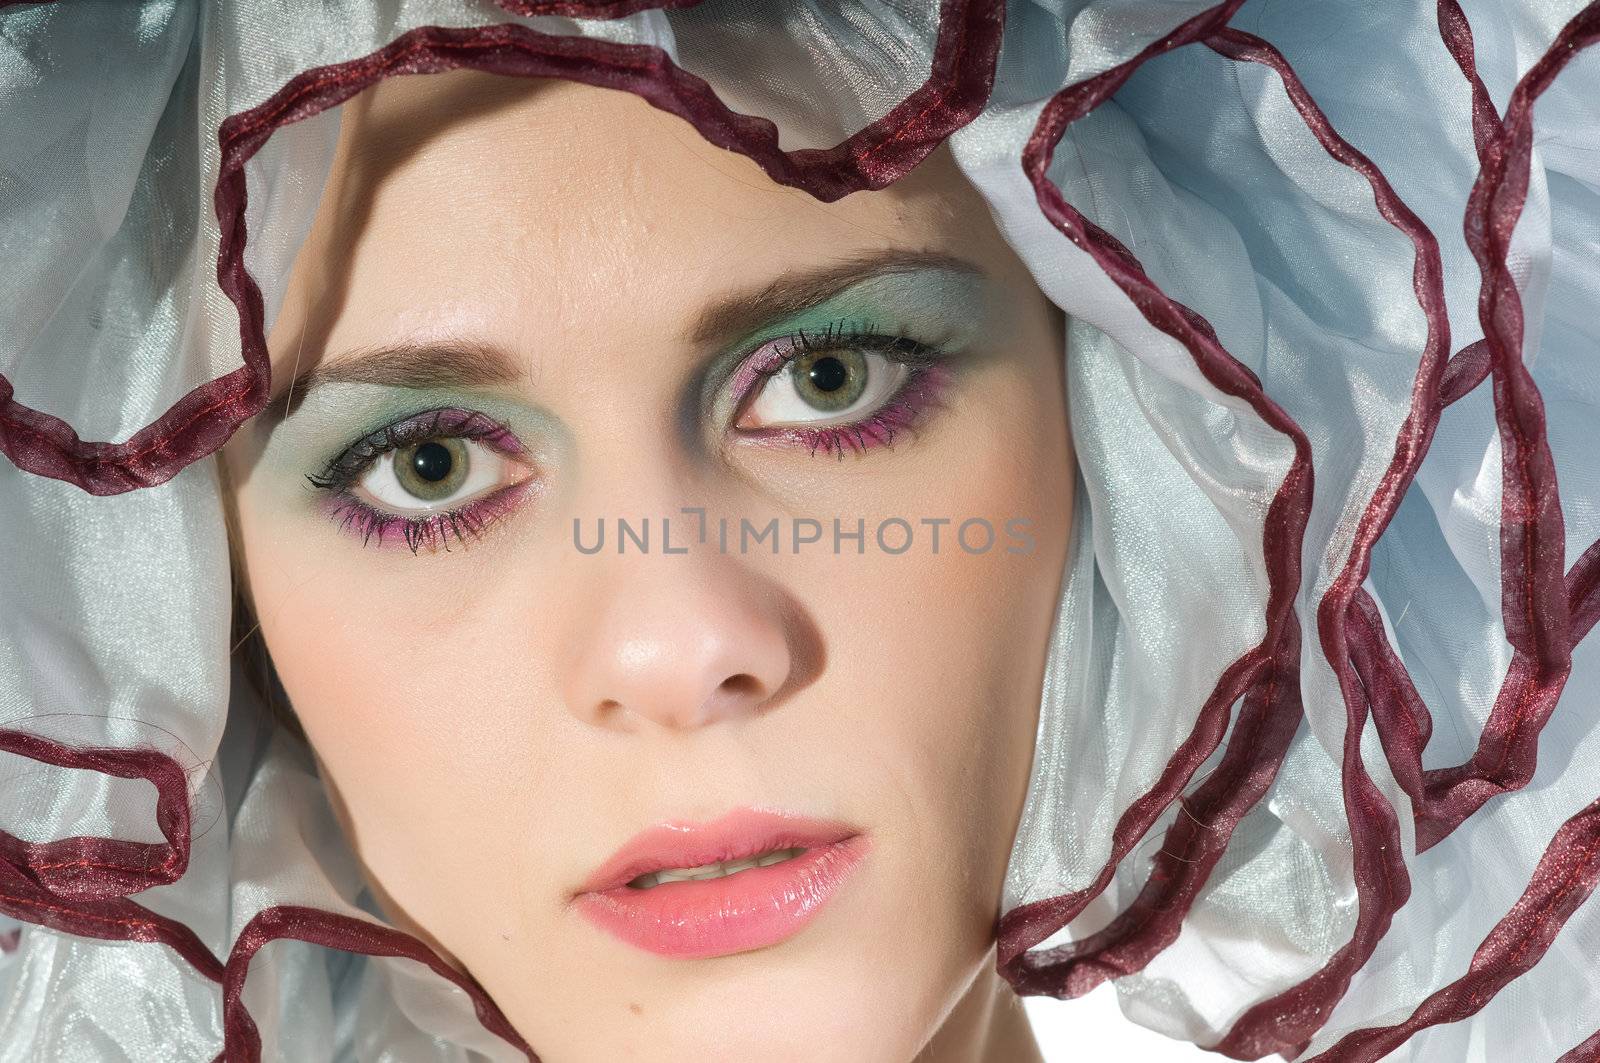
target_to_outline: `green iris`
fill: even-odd
[[[796,391],[805,403],[822,412],[837,412],[848,408],[859,399],[866,389],[868,374],[867,360],[863,352],[844,349],[835,351],[806,352],[797,357],[793,362],[792,377]]]
[[[396,450],[393,457],[395,476],[404,490],[421,501],[433,502],[445,499],[458,490],[468,475],[469,462],[465,441],[458,438],[441,438],[421,442]]]

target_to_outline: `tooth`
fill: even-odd
[[[761,856],[749,857],[734,861],[726,861],[689,868],[666,869],[637,877],[628,884],[637,888],[647,889],[666,882],[703,881],[724,877],[750,868],[770,866],[796,857],[808,850],[801,846],[787,849],[776,850]]]

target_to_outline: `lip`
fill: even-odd
[[[800,932],[824,907],[870,849],[867,837],[848,825],[769,810],[737,809],[710,823],[665,822],[646,829],[624,844],[594,872],[573,898],[574,905],[591,923],[627,944],[655,954],[679,958],[705,958],[733,954],[776,944]],[[647,890],[628,886],[635,877],[660,870],[739,860],[774,850],[800,847],[808,851],[781,863],[746,869],[712,880],[661,883]]]

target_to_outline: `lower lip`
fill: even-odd
[[[797,934],[819,913],[867,852],[866,839],[859,835],[809,850],[779,864],[749,868],[718,879],[663,883],[646,890],[625,886],[579,896],[578,908],[592,923],[626,943],[652,953],[677,958],[705,958],[733,954],[777,944]]]

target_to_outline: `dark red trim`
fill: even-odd
[[[382,924],[307,907],[287,905],[267,908],[257,913],[240,932],[228,960],[223,980],[224,1050],[220,1058],[229,1063],[261,1063],[262,1045],[259,1031],[241,998],[252,958],[264,946],[277,939],[293,939],[336,950],[374,957],[400,957],[420,963],[467,993],[483,1026],[525,1054],[530,1063],[538,1063],[538,1058],[480,986],[445,963],[435,952],[409,935]]]
[[[1431,1026],[1459,1021],[1476,1013],[1506,985],[1532,968],[1540,960],[1567,919],[1590,896],[1600,878],[1600,803],[1599,799],[1565,822],[1558,830],[1536,868],[1528,887],[1477,949],[1466,974],[1427,997],[1406,1021],[1392,1026],[1355,1030],[1307,1063],[1377,1063],[1419,1031]]]
[[[1360,903],[1353,937],[1317,972],[1294,987],[1250,1007],[1214,1047],[1219,1053],[1252,1060],[1272,1052],[1295,1053],[1319,1029],[1388,929],[1394,912],[1409,898],[1410,886],[1395,813],[1367,772],[1359,746],[1369,710],[1376,721],[1415,721],[1412,705],[1374,696],[1354,667],[1347,626],[1370,566],[1372,549],[1392,519],[1427,452],[1437,426],[1440,385],[1449,353],[1449,332],[1439,248],[1435,236],[1404,203],[1375,164],[1338,135],[1283,55],[1262,39],[1230,28],[1206,42],[1229,59],[1260,63],[1274,69],[1309,130],[1336,161],[1360,173],[1371,185],[1378,214],[1411,240],[1415,249],[1413,290],[1428,326],[1407,414],[1398,431],[1393,457],[1361,516],[1345,562],[1318,604],[1318,635],[1323,651],[1339,682],[1346,709],[1341,781],[1352,843],[1352,863]]]
[[[1423,772],[1421,794],[1414,798],[1417,808],[1417,845],[1420,853],[1438,842],[1492,797],[1523,789],[1535,773],[1538,737],[1556,706],[1564,684],[1550,681],[1524,653],[1516,651],[1472,758],[1460,765]],[[1574,648],[1593,628],[1600,610],[1600,541],[1595,542],[1575,562],[1563,581],[1571,620],[1570,639]],[[1398,754],[1420,765],[1420,747]]]
[[[971,0],[942,0],[935,52],[928,80],[887,114],[831,149],[780,150],[776,126],[769,119],[733,113],[703,80],[679,68],[661,49],[570,35],[545,34],[519,24],[451,29],[421,26],[366,57],[302,72],[262,105],[227,119],[219,130],[221,157],[215,202],[221,233],[217,281],[239,310],[243,367],[192,391],[156,421],[121,444],[82,441],[68,423],[15,402],[13,385],[0,376],[0,449],[23,471],[65,480],[99,495],[158,485],[221,446],[242,422],[263,409],[271,387],[261,292],[243,265],[246,200],[244,165],[278,127],[313,116],[386,77],[466,68],[520,77],[556,77],[631,92],[691,123],[710,143],[749,156],[776,182],[802,189],[825,201],[894,182],[982,109],[990,93],[1003,25],[1003,4]],[[597,17],[661,4],[568,0],[562,5],[534,5]]]
[[[220,984],[224,967],[188,926],[157,914],[125,897],[93,898],[85,896],[62,898],[40,885],[38,879],[5,859],[0,861],[0,912],[14,919],[79,936],[103,940],[153,943],[169,946],[201,976]]]
[[[1476,67],[1474,41],[1470,25],[1457,0],[1437,0],[1436,14],[1442,40],[1468,82],[1472,95],[1472,117],[1475,147],[1481,164],[1490,145],[1503,131],[1500,116]],[[1490,367],[1487,345],[1481,338],[1459,351],[1446,367],[1445,379],[1441,387],[1441,404],[1450,405],[1474,389],[1489,375]]]
[[[1472,95],[1472,117],[1475,146],[1481,162],[1485,160],[1488,148],[1502,133],[1501,118],[1476,67],[1474,41],[1470,24],[1457,0],[1437,0],[1436,14],[1442,40],[1468,82]]]
[[[1600,804],[1599,800],[1568,821],[1556,834],[1522,897],[1479,947],[1466,975],[1431,995],[1406,1022],[1393,1027],[1367,1029],[1347,1036],[1332,1049],[1316,1057],[1317,1063],[1345,1063],[1352,1060],[1378,1059],[1420,1029],[1444,1022],[1457,1021],[1478,1011],[1494,993],[1537,962],[1568,917],[1591,892],[1600,869],[1595,843],[1600,841]],[[1591,545],[1569,571],[1566,581],[1574,644],[1586,637],[1600,619],[1600,541]],[[1530,683],[1528,669],[1514,660],[1490,723],[1506,704],[1515,704]],[[1600,1059],[1600,1033],[1563,1056],[1563,1063]],[[1398,758],[1386,738],[1385,747],[1396,764],[1397,778],[1402,767],[1419,763],[1411,750]],[[1567,869],[1560,883],[1552,884],[1553,868]],[[1381,651],[1393,656],[1386,641]],[[1425,733],[1415,751],[1427,743]],[[1423,821],[1419,819],[1419,849]],[[1374,609],[1370,623],[1378,624]]]
[[[1597,1063],[1600,1059],[1600,1031],[1598,1031],[1558,1058],[1557,1063]]]
[[[703,0],[495,0],[497,5],[510,13],[523,16],[554,16],[598,19],[616,19],[650,9],[682,9],[697,6]]]
[[[1294,459],[1267,512],[1262,538],[1269,582],[1265,635],[1260,643],[1227,667],[1197,716],[1195,726],[1168,763],[1157,783],[1129,807],[1114,828],[1111,854],[1094,880],[1082,890],[1016,907],[1000,918],[997,969],[1019,993],[1063,995],[1074,980],[1072,946],[1033,955],[1027,951],[1066,925],[1110,882],[1116,867],[1168,806],[1179,797],[1196,770],[1213,752],[1227,729],[1232,705],[1250,691],[1260,689],[1259,713],[1296,708],[1298,703],[1268,684],[1298,670],[1298,644],[1284,637],[1295,625],[1292,609],[1300,578],[1300,549],[1313,493],[1309,442],[1297,425],[1265,392],[1258,378],[1223,348],[1206,319],[1164,294],[1125,247],[1067,203],[1047,173],[1055,148],[1068,126],[1104,102],[1148,59],[1209,36],[1224,27],[1241,3],[1231,0],[1195,16],[1124,63],[1057,93],[1044,107],[1024,151],[1023,164],[1043,213],[1066,238],[1090,255],[1154,326],[1183,344],[1207,380],[1221,392],[1245,400],[1267,424],[1293,442]],[[1234,825],[1223,817],[1244,814],[1247,790],[1275,767],[1241,754],[1228,762],[1230,774],[1215,773],[1204,795],[1211,828],[1223,839]],[[1284,720],[1256,722],[1275,736]]]
[[[190,928],[154,913],[128,898],[139,891],[177,881],[187,869],[190,845],[190,812],[187,775],[176,761],[154,750],[71,747],[16,730],[0,730],[0,750],[53,766],[94,771],[124,779],[145,779],[157,789],[155,819],[165,843],[143,843],[103,837],[76,837],[47,842],[29,842],[0,830],[0,912],[19,920],[90,938],[167,944],[203,977],[220,983],[223,966]]]
[[[1268,695],[1248,698],[1219,768],[1183,807],[1190,814],[1175,821],[1154,859],[1151,876],[1133,904],[1100,933],[1043,955],[1039,961],[1054,967],[1059,984],[1075,997],[1105,980],[1138,970],[1178,936],[1181,922],[1230,839],[1235,824],[1269,788],[1302,715],[1298,687],[1299,626],[1296,621],[1283,634],[1286,661],[1268,674]],[[1287,92],[1314,135],[1334,159],[1362,174],[1372,185],[1379,213],[1412,239],[1417,249],[1416,294],[1432,326],[1427,358],[1414,390],[1413,413],[1425,404],[1448,341],[1440,260],[1436,241],[1420,220],[1407,208],[1374,164],[1337,134],[1284,58],[1263,40],[1226,29],[1206,41],[1214,49],[1235,60],[1260,62],[1273,68],[1285,82]],[[1408,449],[1400,449],[1394,461],[1415,468],[1425,453],[1431,428]],[[1274,700],[1270,691],[1280,672],[1294,677],[1294,690],[1283,690],[1269,717],[1266,707]]]
[[[1485,342],[1464,349],[1449,380],[1437,375],[1435,335],[1447,342],[1441,307],[1423,306],[1435,328],[1417,385],[1442,399],[1429,409],[1415,403],[1407,424],[1422,440],[1410,469],[1392,465],[1363,522],[1378,519],[1377,535],[1391,517],[1430,440],[1444,401],[1455,401],[1490,369],[1495,371],[1497,416],[1508,453],[1503,479],[1507,501],[1502,522],[1507,626],[1518,656],[1473,760],[1460,768],[1423,773],[1420,758],[1431,729],[1431,718],[1383,634],[1374,603],[1359,588],[1376,534],[1361,544],[1360,572],[1345,569],[1355,593],[1341,603],[1332,587],[1319,608],[1319,629],[1327,656],[1341,679],[1353,715],[1347,729],[1343,779],[1354,847],[1360,911],[1355,936],[1319,972],[1294,987],[1249,1009],[1213,1049],[1236,1058],[1253,1059],[1272,1051],[1297,1054],[1330,1013],[1410,892],[1393,814],[1368,778],[1359,751],[1360,703],[1368,700],[1394,774],[1415,801],[1419,852],[1436,842],[1496,793],[1519,788],[1532,778],[1538,733],[1553,709],[1570,666],[1570,647],[1583,633],[1566,629],[1574,605],[1567,591],[1593,586],[1596,550],[1586,555],[1554,604],[1536,589],[1561,569],[1562,518],[1537,390],[1521,360],[1521,303],[1505,266],[1509,236],[1522,205],[1529,154],[1522,149],[1520,192],[1499,202],[1506,213],[1495,219],[1505,242],[1475,246],[1486,279]],[[1469,203],[1469,231],[1475,202],[1485,207],[1496,198],[1482,193],[1519,126],[1531,126],[1531,101],[1518,103],[1526,85],[1550,83],[1537,65],[1514,96],[1505,134],[1491,108],[1476,107],[1475,126],[1500,138],[1479,147],[1488,162]],[[1547,55],[1569,59],[1576,42],[1569,25]],[[1458,27],[1457,56],[1472,77],[1469,35],[1463,59]],[[1440,1000],[1459,1005],[1459,986],[1441,992]],[[1376,506],[1387,489],[1393,502],[1382,515]],[[1491,319],[1502,322],[1500,351]],[[1354,621],[1354,631],[1343,632],[1340,620]],[[1562,914],[1549,929],[1551,936],[1566,918]]]
[[[1535,767],[1538,736],[1558,700],[1570,666],[1570,651],[1593,627],[1591,596],[1600,566],[1600,554],[1593,545],[1562,579],[1563,613],[1572,618],[1562,642],[1546,642],[1543,660],[1515,641],[1512,662],[1472,758],[1461,765],[1422,771],[1421,756],[1431,721],[1402,666],[1386,644],[1378,652],[1369,647],[1384,637],[1374,615],[1365,619],[1365,638],[1383,679],[1364,673],[1366,680],[1392,686],[1425,726],[1394,725],[1377,715],[1380,734],[1397,778],[1411,797],[1416,815],[1418,852],[1428,850],[1493,796],[1521,789],[1531,780]],[[1540,409],[1535,433],[1524,438],[1513,415],[1509,390],[1496,386],[1496,417],[1502,433],[1518,435],[1512,451],[1534,450],[1535,482],[1525,479],[1529,463],[1506,461],[1502,474],[1510,509],[1527,513],[1527,497],[1547,493],[1547,511],[1561,512]],[[1544,549],[1530,540],[1503,536],[1503,574],[1508,624],[1524,621],[1534,593],[1525,589],[1561,566],[1560,554],[1544,556],[1545,572],[1535,573],[1529,567],[1529,550]],[[1441,386],[1441,404],[1453,403],[1477,385],[1496,366],[1488,336],[1461,351],[1451,362]],[[1512,122],[1528,128],[1509,132],[1491,107],[1477,125],[1492,129],[1495,138],[1479,146],[1486,163],[1479,187],[1499,169],[1509,141],[1530,136],[1532,99],[1520,102],[1514,93]],[[1502,203],[1512,214],[1468,220],[1469,229],[1503,228],[1508,234],[1521,212],[1521,198]],[[1520,324],[1514,338],[1512,357],[1534,403],[1539,399],[1520,357]],[[1452,48],[1465,69],[1471,70],[1470,34],[1463,24],[1454,33],[1467,41]],[[1497,285],[1500,299],[1508,289],[1485,268],[1485,291]],[[1558,39],[1545,59],[1568,47],[1582,48],[1584,43]],[[1474,201],[1486,211],[1496,200],[1487,193]],[[1529,163],[1525,146],[1519,166],[1525,170]],[[1509,612],[1520,601],[1523,614]],[[1537,65],[1523,83],[1537,76]]]
[[[0,730],[0,751],[59,767],[94,771],[124,779],[142,779],[151,783],[157,790],[155,819],[165,843],[141,843],[109,838],[77,837],[42,843],[27,842],[0,830],[0,859],[4,859],[55,897],[94,899],[129,896],[145,889],[177,881],[187,869],[190,839],[190,814],[187,773],[172,758],[153,750],[69,747],[22,731]]]
[[[1414,288],[1430,331],[1391,464],[1362,517],[1348,561],[1319,605],[1319,636],[1345,696],[1348,715],[1342,775],[1361,905],[1353,939],[1310,979],[1248,1010],[1213,1049],[1248,1060],[1277,1051],[1293,1056],[1302,1051],[1369,957],[1410,891],[1395,815],[1372,781],[1360,756],[1360,737],[1369,707],[1401,785],[1427,810],[1426,781],[1438,785],[1447,775],[1422,772],[1420,754],[1431,731],[1431,718],[1382,631],[1375,604],[1361,588],[1373,546],[1391,520],[1429,447],[1442,407],[1462,397],[1498,365],[1490,340],[1470,344],[1451,360],[1437,241],[1367,158],[1338,137],[1284,58],[1259,38],[1222,27],[1206,43],[1234,60],[1261,62],[1277,71],[1297,109],[1330,155],[1368,177],[1380,214],[1411,238],[1418,251]],[[1138,971],[1170,941],[1241,817],[1270,783],[1283,752],[1262,736],[1264,698],[1253,689],[1219,769],[1196,793],[1167,834],[1147,885],[1133,904],[1100,933],[1040,954],[1017,953],[1060,929],[1102,890],[1127,849],[1119,842],[1129,815],[1120,823],[1111,861],[1089,889],[1014,910],[1001,923],[1000,970],[1019,991],[1077,995],[1106,979]],[[1545,503],[1514,553],[1507,547],[1508,602],[1522,604],[1526,628],[1546,651],[1545,668],[1530,668],[1531,652],[1501,693],[1532,692],[1513,701],[1519,747],[1505,749],[1485,771],[1483,750],[1466,769],[1515,789],[1531,777],[1533,745],[1566,676],[1548,655],[1587,633],[1600,613],[1600,544],[1588,551],[1564,581],[1556,619],[1551,622],[1548,594],[1539,600],[1541,622],[1534,620],[1532,597],[1517,595],[1516,572],[1532,573],[1532,556],[1562,530],[1553,476],[1545,479],[1541,460],[1549,460],[1536,391],[1520,360],[1520,306],[1514,320],[1516,368],[1525,379],[1512,382],[1523,416],[1497,392],[1498,419],[1518,456],[1508,512],[1526,513],[1531,495]],[[1518,133],[1505,135],[1472,64],[1470,32],[1453,0],[1440,0],[1441,27],[1475,90],[1474,121],[1481,152],[1491,157]],[[1039,190],[1044,211],[1078,246],[1102,245],[1098,260],[1150,318],[1150,293],[1124,283],[1117,271],[1142,272],[1127,250],[1109,240],[1095,241],[1086,222],[1077,236],[1051,210],[1049,190]],[[1055,105],[1074,90],[1081,96],[1070,122],[1103,99],[1096,87],[1075,86],[1051,101],[1034,134],[1058,140],[1065,124],[1048,131]],[[1486,264],[1486,286],[1499,288],[1484,315],[1511,322],[1498,302],[1508,284]],[[1490,796],[1460,793],[1450,807],[1451,828]],[[1498,231],[1507,241],[1521,207],[1520,192]],[[1424,820],[1419,823],[1419,849],[1436,840]],[[1485,749],[1512,731],[1486,727]],[[1170,765],[1188,769],[1189,750],[1181,747]],[[1196,344],[1165,328],[1186,345],[1204,370]],[[1551,55],[1573,43],[1564,31]],[[1239,786],[1225,775],[1247,777],[1255,786]],[[1517,123],[1526,118],[1515,103],[1509,112]],[[1570,609],[1575,629],[1561,630]],[[1495,263],[1504,270],[1503,243]]]
[[[1084,994],[1105,981],[1139,971],[1178,936],[1183,919],[1231,839],[1233,828],[1271,785],[1301,719],[1298,656],[1285,653],[1279,666],[1268,669],[1245,697],[1239,717],[1218,768],[1191,794],[1177,797],[1182,812],[1165,834],[1146,884],[1132,903],[1101,931],[1072,943],[1042,952],[1023,953],[1016,963],[1031,991],[1072,998]],[[1287,645],[1298,645],[1300,627],[1292,612],[1282,635]]]
[[[1446,407],[1458,401],[1473,390],[1488,377],[1490,370],[1490,360],[1487,346],[1484,340],[1480,338],[1458,351],[1447,365],[1440,385],[1440,405]]]
[[[1465,225],[1467,242],[1483,273],[1479,312],[1485,331],[1484,347],[1494,378],[1494,400],[1502,444],[1502,608],[1508,639],[1515,650],[1512,666],[1470,762],[1428,772],[1424,778],[1426,819],[1419,821],[1419,848],[1435,843],[1491,797],[1526,785],[1533,775],[1539,735],[1569,675],[1571,649],[1593,624],[1576,629],[1584,588],[1592,583],[1593,547],[1564,574],[1565,531],[1554,467],[1546,436],[1542,400],[1521,355],[1523,322],[1520,297],[1507,263],[1511,234],[1522,211],[1529,178],[1533,105],[1571,58],[1600,39],[1600,4],[1591,3],[1564,27],[1553,45],[1515,87],[1498,135],[1480,151],[1485,163],[1470,197]]]
[[[1472,759],[1462,766],[1423,772],[1420,759],[1432,721],[1383,634],[1374,604],[1362,593],[1340,614],[1330,592],[1318,614],[1325,648],[1342,681],[1357,673],[1346,703],[1367,696],[1396,779],[1413,798],[1419,853],[1439,841],[1491,797],[1526,785],[1534,773],[1538,737],[1558,699],[1570,669],[1571,647],[1592,628],[1600,603],[1588,600],[1596,585],[1600,551],[1594,547],[1563,577],[1564,525],[1538,390],[1521,357],[1522,321],[1520,298],[1507,265],[1510,237],[1525,200],[1530,160],[1532,104],[1574,54],[1600,37],[1600,4],[1592,4],[1565,27],[1550,49],[1517,86],[1503,124],[1480,104],[1474,108],[1483,167],[1467,206],[1467,238],[1485,276],[1480,308],[1486,339],[1464,350],[1447,388],[1441,378],[1438,395],[1453,402],[1481,378],[1483,365],[1494,374],[1496,417],[1503,445],[1502,535],[1503,617],[1515,659]],[[1358,929],[1351,942],[1312,978],[1249,1009],[1214,1049],[1237,1058],[1257,1058],[1268,1051],[1297,1052],[1325,1019],[1406,898],[1404,860],[1389,824],[1394,817],[1374,791],[1369,800],[1351,801],[1351,770],[1366,772],[1347,730],[1345,769],[1346,801],[1357,858]],[[1462,1000],[1482,990],[1471,975],[1436,993],[1414,1019],[1423,1026],[1473,1013],[1488,999]],[[1441,22],[1457,58],[1478,87],[1464,20],[1455,26],[1449,3],[1441,4]],[[1350,670],[1342,669],[1328,636],[1339,617],[1356,620]],[[1357,811],[1384,814],[1377,855],[1357,818]],[[1552,936],[1567,918],[1546,907],[1550,922],[1539,930]],[[1516,956],[1491,948],[1511,972]],[[1362,867],[1364,848],[1373,864]]]

